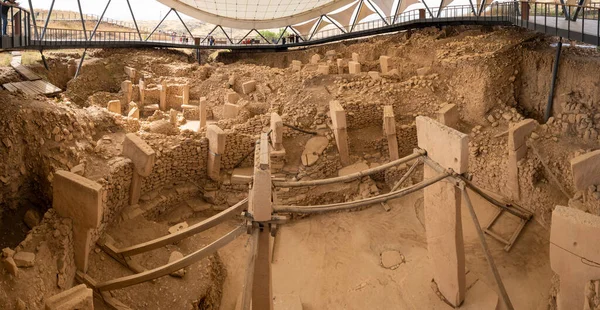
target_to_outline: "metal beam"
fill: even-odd
[[[560,3],[562,7],[563,11],[565,15],[565,19],[569,19],[571,18],[570,16],[569,9],[566,5],[564,0],[560,0]]]
[[[314,27],[315,27],[314,30],[309,37],[308,41],[309,40],[311,40],[313,36],[317,33],[317,29],[318,29],[323,20],[323,16],[321,16],[319,20]]]
[[[344,33],[346,33],[345,29],[342,28],[344,27],[341,27],[333,20],[328,16],[326,15],[323,16],[326,17],[330,22],[331,23],[333,24]]]
[[[180,16],[178,12],[178,11],[173,9],[173,10],[185,28],[190,36],[191,36],[192,40],[194,38],[193,34],[191,32]]]
[[[85,58],[87,53],[87,48],[85,48],[81,59],[75,74],[74,78],[75,80],[78,76],[80,72]]]
[[[31,14],[33,14],[31,19],[32,19],[33,24],[34,28],[34,36],[36,40],[39,39],[39,34],[37,28],[37,23],[36,21],[34,9],[32,5],[32,1],[30,0],[28,0],[30,11]]]
[[[473,15],[475,15],[476,17],[477,13],[477,12],[474,5],[472,0],[469,0],[469,2]]]
[[[85,41],[87,41],[88,40],[86,27],[85,22],[82,11],[80,0],[77,0],[78,8],[79,9],[80,17],[83,29]]]
[[[555,61],[553,67],[552,77],[550,91],[544,117],[546,123],[552,115],[553,102],[555,89],[556,80],[559,68],[559,63],[561,54],[562,46],[562,37],[560,37],[558,43],[555,57]]]
[[[219,26],[220,25],[216,25],[205,37],[201,42],[202,43],[216,30]]]
[[[90,36],[89,41],[92,41],[98,28],[101,23],[104,16],[112,0],[108,0],[107,4],[95,27],[93,31]],[[83,62],[83,57],[82,60]]]
[[[148,36],[145,41],[149,41],[148,40],[160,26],[168,16],[173,9],[171,8],[168,12],[159,23]]]
[[[42,33],[40,39],[40,44],[42,40],[43,41],[50,19],[53,9],[55,2],[55,0],[52,0],[52,1],[48,15],[48,16],[45,22],[44,28],[42,31]]]
[[[430,17],[434,18],[433,14],[430,8],[429,7],[426,3],[426,2],[422,0],[421,3],[424,4],[425,7],[428,12],[429,12],[430,16]]]
[[[360,4],[359,5],[355,15],[354,14],[354,19],[353,21],[349,32],[352,32],[354,28],[358,21],[358,17],[362,8],[363,4],[364,4],[364,0],[361,0]]]
[[[481,4],[479,8],[478,16],[481,16],[482,12],[485,10],[486,0],[482,0]]]
[[[287,30],[290,26],[286,26],[282,32],[280,36],[276,42],[276,44],[279,44],[280,40],[282,39],[285,34]]]
[[[573,16],[572,21],[576,21],[580,11],[585,2],[585,0],[579,0],[577,6],[576,10]]]
[[[140,30],[139,29],[136,19],[134,15],[134,13],[130,4],[130,2],[131,1],[127,0],[127,3],[133,19],[134,24],[138,33],[140,41],[143,41]]]
[[[385,17],[381,15],[376,6],[368,0],[366,1],[371,4],[371,5],[374,9],[374,10],[377,14],[384,22],[386,25],[390,25],[389,24],[385,18]]]

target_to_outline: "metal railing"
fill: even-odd
[[[596,45],[600,45],[600,8],[591,6],[566,5],[520,1],[512,2],[496,2],[489,5],[479,12],[477,7],[470,5],[449,6],[442,9],[416,9],[380,19],[344,26],[333,24],[336,28],[329,29],[309,34],[294,35],[293,43],[288,40],[277,45],[287,47],[302,46],[402,30],[414,24],[420,27],[439,24],[466,23],[512,24],[525,28]],[[234,37],[230,39],[216,36],[213,44],[204,37],[193,37],[185,35],[174,35],[158,32],[151,35],[134,32],[108,31],[96,31],[92,38],[91,31],[47,28],[43,40],[31,40],[30,31],[30,17],[27,11],[20,10],[24,12],[21,22],[26,30],[22,40],[33,48],[43,48],[47,46],[92,47],[100,47],[109,42],[112,46],[139,45],[169,46],[190,48],[199,47],[231,48],[247,46],[266,47],[275,47],[276,42],[267,42],[259,36]],[[43,27],[37,27],[37,33],[45,32]]]
[[[2,12],[0,20],[0,35],[2,35],[0,42],[0,49],[7,47],[22,47],[30,45],[31,33],[31,17],[29,12],[19,7],[7,6],[0,4],[0,8],[2,11],[8,7],[8,11],[6,15]],[[4,27],[6,22],[6,30]]]

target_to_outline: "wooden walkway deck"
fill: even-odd
[[[20,91],[30,96],[43,95],[48,96],[55,95],[63,91],[61,89],[46,81],[42,80],[42,78],[31,70],[21,64],[21,52],[13,52],[13,57],[11,64],[14,70],[18,72],[21,76],[28,81],[8,83],[1,85],[10,92],[16,92]]]

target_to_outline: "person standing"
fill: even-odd
[[[2,34],[3,36],[7,36],[8,17],[8,13],[10,9],[10,7],[18,7],[19,3],[16,3],[16,0],[1,0],[0,4],[2,9],[1,12],[1,18]]]

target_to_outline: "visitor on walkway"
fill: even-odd
[[[1,16],[2,22],[1,20],[2,34],[3,36],[7,36],[8,17],[8,13],[10,9],[10,7],[17,7],[20,5],[15,1],[17,0],[0,0],[0,5],[2,9],[1,12]]]

